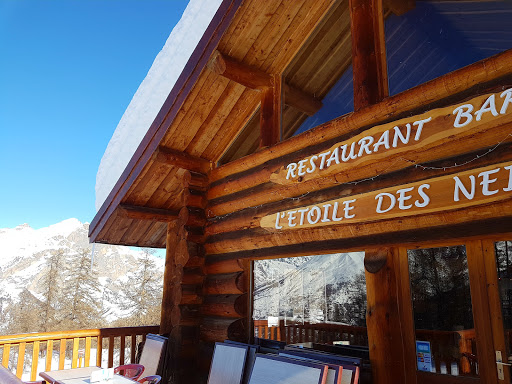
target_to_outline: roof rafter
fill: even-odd
[[[215,51],[208,64],[208,68],[217,74],[251,89],[261,91],[265,89],[273,87],[274,84],[273,75],[265,73],[259,69],[242,63],[228,56],[224,55],[218,51]],[[283,82],[282,86],[284,95],[284,103],[301,111],[311,116],[324,106],[320,100],[292,86],[288,85]]]

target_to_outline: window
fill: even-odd
[[[364,252],[355,252],[281,259],[254,261],[254,295],[253,316],[255,328],[255,336],[293,343],[311,342],[367,345],[366,322],[366,289],[363,260],[364,262]]]

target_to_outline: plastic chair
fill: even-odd
[[[136,381],[142,374],[144,370],[144,366],[140,364],[129,364],[125,365],[122,365],[114,368],[114,373],[115,373]]]
[[[143,378],[138,381],[139,383],[152,384],[156,384],[160,383],[161,379],[161,376],[157,375],[150,375],[152,376],[147,376]]]

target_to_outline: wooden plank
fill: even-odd
[[[84,363],[84,367],[89,367],[90,365],[90,358],[91,348],[92,338],[89,336],[85,338],[85,348]]]
[[[80,339],[76,337],[74,338],[73,339],[73,345],[71,363],[71,367],[73,368],[77,368],[78,366],[78,355],[79,343]]]
[[[483,261],[485,269],[487,295],[483,298],[488,300],[488,304],[491,316],[490,317],[492,331],[493,351],[501,351],[503,357],[508,355],[505,338],[506,333],[504,327],[502,309],[499,288],[495,250],[495,239],[484,239],[482,241]],[[510,383],[510,368],[507,366],[503,366],[504,376],[504,383]]]
[[[367,327],[369,348],[373,377],[378,378],[378,384],[388,384],[406,383],[403,365],[406,358],[402,345],[402,331],[400,325],[398,294],[398,279],[397,272],[394,267],[394,258],[398,257],[398,249],[384,249],[386,262],[385,266],[376,273],[370,273],[365,269],[367,293]]]
[[[102,363],[103,345],[103,338],[101,335],[97,337],[97,351],[96,364],[98,367],[102,367]]]
[[[60,339],[59,358],[58,369],[60,370],[64,369],[65,360],[65,356],[66,350],[67,339]]]
[[[47,341],[46,360],[45,367],[45,371],[51,371],[52,369],[51,365],[53,356],[53,340],[49,340]]]
[[[236,105],[246,90],[246,88],[239,84],[231,81],[222,94],[215,105],[213,110],[202,124],[197,133],[185,150],[193,155],[204,155],[209,158],[211,158],[210,154],[205,152],[209,145],[213,143],[220,134],[219,132],[225,130],[225,121],[234,114],[237,114]]]
[[[481,241],[475,240],[466,243],[466,247],[469,276],[475,329],[478,339],[477,345],[478,357],[478,369],[481,380],[485,383],[496,383],[498,382],[493,343],[492,327],[486,284],[486,273]]]
[[[9,359],[11,344],[4,344],[3,347],[2,361],[2,365],[6,368],[8,368]]]
[[[277,76],[274,76],[273,86],[262,91],[262,95],[260,113],[260,147],[272,146],[281,140],[281,113],[282,91],[281,78]]]
[[[126,340],[124,335],[123,334],[120,338],[120,348],[119,361],[119,365],[124,365],[125,363],[125,347]]]
[[[32,359],[30,380],[35,382],[38,372],[39,355],[40,349],[40,342],[36,340],[33,344]]]
[[[130,338],[130,364],[131,364],[135,363],[136,359],[137,341],[137,336],[136,334],[132,334]]]
[[[416,357],[415,328],[414,323],[409,273],[408,256],[406,247],[398,247],[398,257],[394,257],[394,267],[396,271],[398,287],[398,292],[397,296],[399,304],[399,312],[405,360],[404,362],[405,378],[406,383],[416,383],[416,371],[417,364]]]
[[[114,348],[114,343],[115,341],[114,336],[110,336],[109,338],[108,347],[108,368],[112,368],[113,366]]]
[[[26,344],[27,343],[23,342],[19,344],[18,350],[17,363],[16,376],[20,379],[23,373],[23,370],[25,358],[25,354]]]
[[[382,5],[382,0],[350,0],[350,5],[352,40],[352,58],[354,93],[354,109],[357,111],[363,108],[381,101],[389,94],[388,86],[386,56],[384,34],[384,25]]]
[[[117,209],[120,216],[123,217],[136,220],[147,220],[165,222],[169,222],[178,219],[179,210],[167,210],[158,208],[154,208],[138,206],[134,206],[125,204],[121,204]]]

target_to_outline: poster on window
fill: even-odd
[[[423,371],[430,372],[431,370],[432,362],[431,355],[430,342],[426,341],[416,341],[417,366],[419,371]]]

